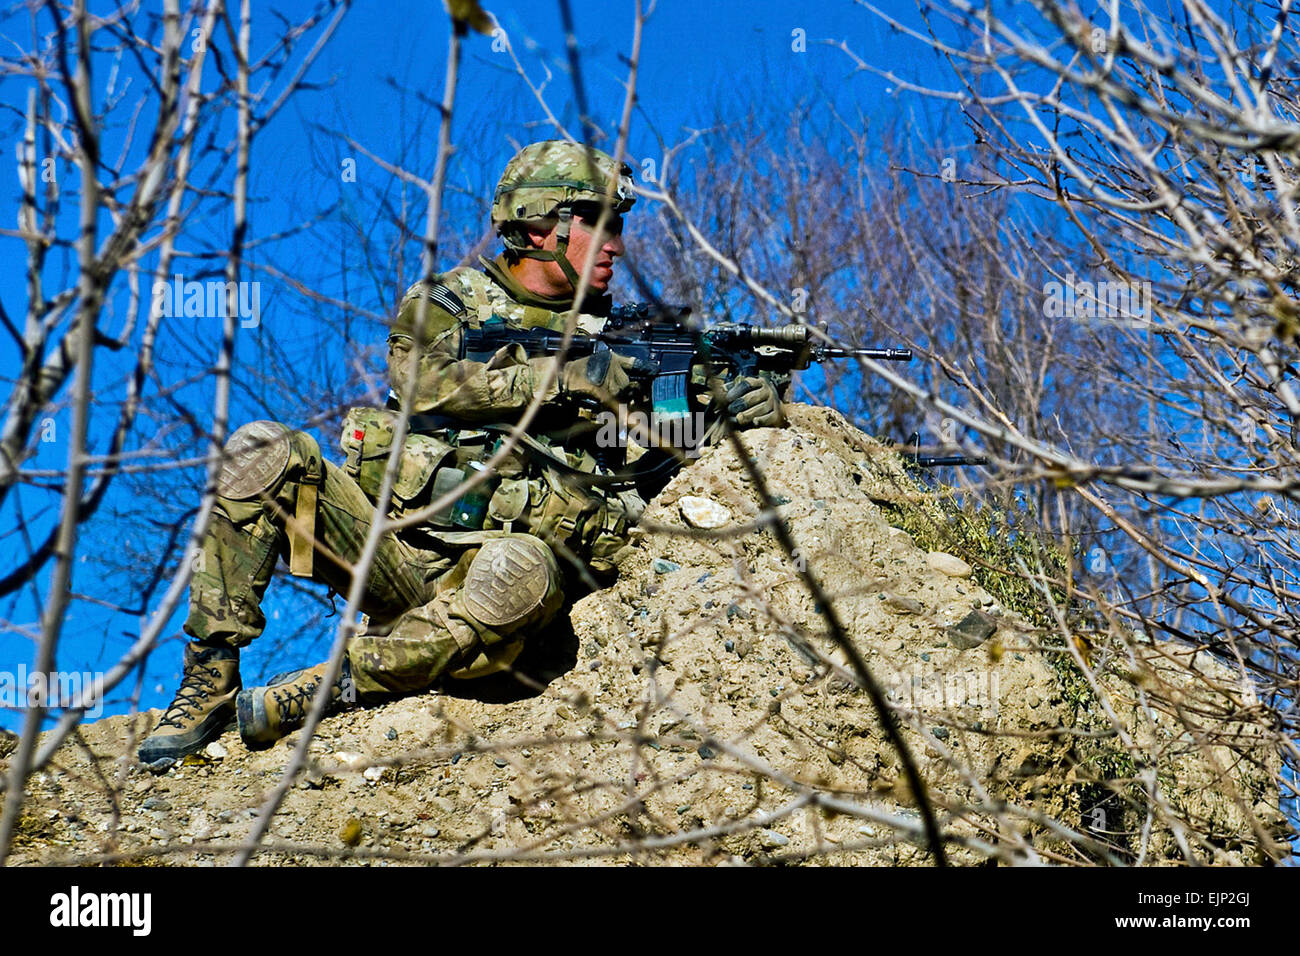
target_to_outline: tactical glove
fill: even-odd
[[[618,399],[631,390],[633,383],[629,372],[651,372],[657,367],[653,364],[603,349],[588,356],[566,362],[560,372],[562,392],[591,398],[603,404]]]
[[[743,428],[754,427],[780,427],[784,422],[780,399],[776,386],[764,378],[753,376],[741,376],[727,383],[725,397],[727,411],[734,419],[736,425]]]

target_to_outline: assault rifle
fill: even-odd
[[[628,373],[648,382],[653,415],[669,419],[690,414],[689,391],[692,367],[699,363],[726,366],[741,375],[754,375],[764,370],[780,374],[808,368],[811,363],[860,357],[889,361],[912,361],[912,351],[906,348],[876,348],[842,349],[820,343],[808,327],[796,324],[768,328],[742,323],[722,323],[702,330],[687,323],[690,309],[640,304],[613,308],[604,329],[594,334],[574,333],[566,353],[577,358],[607,349],[621,355],[642,360],[644,370]],[[477,329],[468,330],[462,338],[462,357],[484,362],[503,346],[519,343],[530,358],[560,353],[563,333],[547,328],[516,329],[495,316]]]
[[[808,327],[796,324],[768,328],[742,323],[724,323],[700,330],[687,321],[690,309],[639,304],[614,307],[602,331],[594,334],[574,333],[566,353],[576,358],[606,350],[641,360],[641,369],[631,369],[628,374],[648,385],[653,416],[662,419],[686,418],[690,413],[690,377],[694,364],[725,366],[740,375],[754,375],[762,371],[784,374],[809,368],[810,363],[861,357],[876,360],[909,362],[914,356],[909,348],[837,348],[818,341]],[[523,329],[508,326],[503,318],[495,317],[462,335],[461,357],[485,362],[503,346],[519,343],[530,358],[560,354],[564,335],[557,330],[538,327]],[[956,456],[921,456],[918,433],[913,435],[903,453],[905,460],[919,467],[984,464],[986,460]]]
[[[914,431],[909,438],[903,456],[904,460],[918,467],[925,468],[950,466],[987,465],[988,459],[984,457],[970,457],[959,455],[933,456],[921,454],[920,433]]]

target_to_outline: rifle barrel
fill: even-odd
[[[930,456],[921,454],[920,436],[919,431],[915,431],[909,436],[905,449],[902,453],[904,459],[922,468],[954,466],[983,465],[988,463],[988,459],[984,457],[969,457],[960,455],[940,456]]]
[[[914,463],[921,467],[936,467],[982,465],[987,464],[988,460],[984,457],[950,456],[922,456],[918,455],[913,458]]]
[[[910,348],[873,348],[847,349],[829,348],[819,353],[830,359],[853,358],[859,357],[881,361],[891,361],[910,362],[914,356]]]

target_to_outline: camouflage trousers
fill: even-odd
[[[382,533],[367,575],[360,609],[368,616],[364,629],[349,643],[347,654],[357,691],[363,695],[411,693],[426,688],[445,673],[471,678],[497,669],[515,659],[528,633],[549,624],[564,601],[563,580],[552,550],[534,535],[487,532],[445,536],[456,543],[421,538],[418,547],[407,534]],[[278,558],[290,558],[290,535],[308,530],[293,523],[304,482],[314,485],[316,502],[307,541],[312,549],[309,577],[347,595],[375,514],[374,506],[350,475],[322,459],[312,437],[269,423],[253,423],[282,430],[282,437],[266,441],[266,427],[250,442],[247,425],[230,438],[230,458],[218,483],[219,495],[202,543],[191,585],[186,632],[203,643],[240,648],[259,636],[267,623],[260,606]]]

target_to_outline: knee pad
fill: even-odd
[[[524,534],[514,534],[488,540],[474,557],[467,571],[460,595],[462,606],[479,623],[499,633],[507,633],[520,627],[548,620],[558,608],[563,598],[559,568],[551,549],[538,538]]]
[[[242,426],[232,435],[225,448],[226,459],[217,480],[217,494],[228,503],[223,506],[233,521],[249,520],[261,513],[260,501],[277,496],[287,479],[297,480],[299,484],[288,527],[290,538],[290,572],[296,576],[311,576],[313,568],[313,539],[319,486],[322,482],[324,465],[317,442],[308,434],[293,430],[278,422],[256,421]]]
[[[241,426],[229,439],[225,447],[225,460],[217,480],[217,492],[222,497],[238,501],[254,499],[276,487],[288,468],[292,452],[290,430],[282,424],[269,421],[254,421]]]
[[[224,451],[225,461],[217,480],[217,492],[222,497],[238,501],[255,499],[265,493],[274,494],[283,478],[291,471],[298,477],[310,479],[321,474],[322,460],[318,444],[309,434],[293,430],[280,423],[269,421],[255,421],[242,426],[229,438]]]

